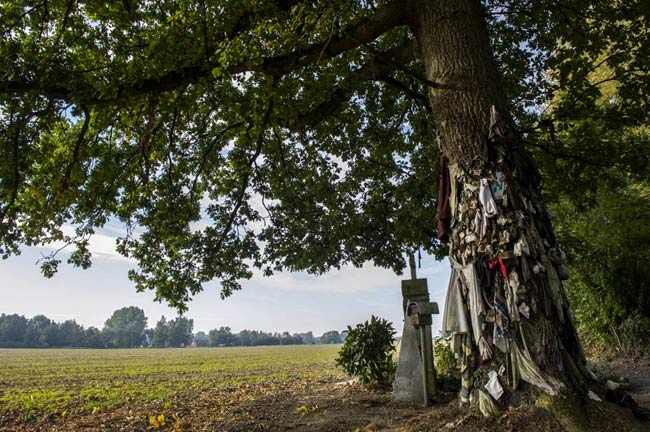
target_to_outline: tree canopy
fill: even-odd
[[[46,244],[61,240],[74,246],[68,262],[86,268],[91,265],[89,238],[109,220],[119,220],[126,228],[117,245],[119,253],[137,260],[139,267],[129,274],[139,290],[154,289],[158,297],[181,309],[208,280],[219,279],[225,297],[257,268],[266,274],[285,269],[321,273],[348,263],[359,266],[368,261],[401,272],[404,254],[419,247],[440,257],[446,249],[434,238],[438,149],[426,89],[447,86],[424,78],[422,58],[409,26],[420,1],[281,0],[271,1],[224,0],[207,2],[49,2],[13,1],[2,4],[0,52],[0,252],[5,257],[19,252],[20,245]],[[510,109],[526,139],[543,155],[567,162],[545,170],[569,196],[589,196],[598,165],[607,164],[638,174],[648,166],[647,140],[641,157],[634,133],[616,141],[593,139],[615,124],[634,126],[648,123],[650,37],[647,3],[640,1],[483,1],[494,55],[499,64]],[[618,103],[597,107],[605,83],[616,83]],[[557,130],[576,130],[568,147],[554,139]],[[61,259],[54,255],[41,264],[46,276],[54,273]],[[609,74],[594,82],[592,72],[604,64]],[[75,235],[64,235],[63,225],[75,227]]]
[[[105,335],[108,345],[114,347],[138,347],[143,344],[144,334],[147,323],[147,319],[142,309],[134,306],[129,306],[114,311],[110,318],[105,321],[103,332]]]
[[[607,79],[613,76],[611,70],[600,61],[595,62],[588,79],[593,83],[602,82],[599,95],[590,109],[590,116],[557,123],[556,139],[549,138],[538,141],[537,155],[547,179],[545,183],[548,204],[557,212],[556,231],[559,241],[567,252],[571,278],[566,284],[583,343],[599,350],[611,348],[641,352],[650,348],[648,333],[650,326],[650,298],[648,292],[650,261],[650,238],[648,228],[650,210],[649,187],[650,130],[647,122],[629,119],[626,106],[630,103],[621,93],[621,86]],[[570,158],[556,160],[556,153],[567,154]],[[561,93],[556,104],[563,105]]]
[[[178,317],[169,321],[168,322],[164,316],[162,316],[153,331],[152,342],[152,347],[183,347],[188,346],[192,343],[193,335],[192,331],[194,325],[193,320],[185,317]]]
[[[193,335],[194,321],[185,317],[179,316],[168,321],[163,315],[152,330],[145,328],[147,319],[142,310],[136,307],[130,306],[115,310],[102,330],[92,327],[85,328],[74,320],[69,320],[59,323],[53,321],[43,315],[36,315],[30,319],[18,314],[0,314],[0,348],[53,348],[57,347],[92,348],[123,348],[146,347],[162,348],[173,347],[191,347],[193,340],[205,340],[206,346],[219,347],[273,345],[292,345],[315,342],[312,332],[293,335],[286,331],[281,333],[246,329],[234,334],[229,326],[210,330],[208,335],[202,330]],[[337,334],[335,342],[330,339],[322,343],[339,343],[338,332],[333,332]]]

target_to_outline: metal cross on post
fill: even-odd
[[[398,364],[393,390],[393,400],[397,402],[418,403],[428,404],[435,400],[436,391],[435,372],[433,358],[432,335],[431,329],[432,315],[439,313],[437,303],[430,302],[427,283],[427,279],[417,279],[415,257],[411,253],[409,260],[411,279],[402,281],[402,286],[404,321]]]

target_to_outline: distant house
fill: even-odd
[[[198,347],[208,347],[209,343],[208,336],[203,332],[197,332],[199,333],[193,335],[193,339],[191,345],[191,347],[195,348]]]

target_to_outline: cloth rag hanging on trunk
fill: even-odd
[[[520,379],[536,386],[552,396],[557,395],[564,387],[563,383],[551,376],[542,372],[532,359],[529,352],[526,347],[519,349],[518,344],[513,341],[510,350],[510,376],[513,388],[517,388]]]
[[[480,181],[479,196],[479,200],[483,208],[483,213],[485,218],[492,218],[498,214],[498,209],[495,201],[487,178],[481,178]]]
[[[503,388],[499,381],[497,371],[491,370],[488,375],[490,380],[486,383],[484,387],[490,394],[494,399],[498,401],[504,392]]]
[[[448,167],[450,179],[450,188],[449,205],[451,212],[451,226],[453,226],[455,222],[457,217],[458,207],[458,187],[459,181],[458,181],[462,174],[462,169],[455,163],[449,163]]]
[[[509,328],[510,318],[506,301],[504,298],[503,289],[503,285],[499,284],[496,287],[494,297],[494,313],[495,317],[493,331],[493,344],[505,354],[509,348],[509,335],[510,337]]]
[[[447,240],[449,236],[450,230],[451,210],[449,200],[451,192],[451,184],[447,158],[441,155],[440,162],[438,184],[437,215],[437,235],[440,240]]]
[[[476,344],[480,340],[482,332],[482,327],[487,310],[482,295],[475,264],[471,263],[466,265],[462,265],[451,258],[450,259],[454,270],[458,272],[462,275],[462,280],[467,290],[467,300],[473,337]]]
[[[442,335],[445,337],[451,334],[465,334],[469,333],[470,328],[465,306],[463,302],[462,287],[462,283],[460,273],[456,268],[452,267],[450,279],[446,297],[442,323]]]
[[[460,397],[461,403],[466,403],[470,402],[470,397],[473,384],[472,375],[476,366],[475,353],[472,346],[470,333],[456,336],[460,345],[460,356],[459,360],[461,376],[461,386]]]

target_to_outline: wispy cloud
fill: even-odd
[[[122,256],[116,250],[117,230],[113,227],[108,227],[93,235],[89,241],[89,249],[94,259],[103,259],[123,261],[132,263],[135,262],[133,259]],[[75,227],[66,224],[61,227],[63,234],[71,237],[75,237]],[[65,242],[54,242],[43,246],[46,250],[58,250],[65,246]],[[66,254],[71,252],[73,246],[69,246],[60,252]]]
[[[338,270],[334,270],[320,276],[310,275],[304,272],[291,273],[287,272],[277,273],[270,277],[264,277],[256,273],[252,281],[269,288],[290,291],[303,291],[308,292],[312,291],[338,293],[367,292],[375,292],[384,289],[388,286],[398,284],[405,276],[396,274],[390,270],[376,267],[367,262],[363,267],[345,266]],[[429,273],[437,273],[444,272],[444,264],[436,263],[430,269]]]

